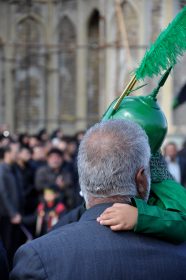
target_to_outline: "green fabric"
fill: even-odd
[[[84,200],[83,207],[84,211],[87,211],[86,206],[86,202]]]
[[[163,70],[167,70],[170,67],[175,65],[179,61],[179,57],[183,56],[183,51],[186,51],[186,5],[183,10],[176,16],[172,23],[168,25],[167,29],[163,30],[159,36],[154,44],[151,43],[150,51],[146,51],[145,55],[138,68],[134,70],[135,74],[137,80],[143,79],[147,76],[151,78],[155,75],[158,76]]]
[[[167,166],[163,157],[161,150],[160,150],[156,153],[151,155],[150,162],[150,166],[151,182],[154,183],[160,182],[164,180],[174,180],[172,176],[169,171],[168,172]]]
[[[177,98],[175,98],[173,102],[173,107],[172,105],[173,109],[178,106],[179,102]]]
[[[171,243],[178,244],[186,241],[186,190],[181,185],[174,181],[170,180],[165,180],[160,182],[151,184],[151,191],[149,200],[147,205],[143,200],[135,198],[131,198],[132,205],[138,207],[138,217],[136,226],[134,230],[136,232],[146,234],[150,234],[153,236],[158,237]]]

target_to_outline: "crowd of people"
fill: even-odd
[[[18,248],[23,244],[29,241],[46,234],[63,217],[66,216],[61,221],[62,225],[68,223],[71,217],[67,215],[73,209],[78,209],[71,212],[73,216],[75,215],[79,217],[74,220],[78,221],[84,211],[82,206],[84,199],[81,195],[77,167],[77,157],[79,145],[84,135],[84,131],[79,132],[74,136],[66,136],[59,130],[54,131],[52,135],[48,135],[45,129],[41,130],[37,135],[28,135],[27,133],[16,135],[10,133],[8,128],[5,124],[1,127],[0,142],[0,210],[1,222],[0,233],[4,247],[6,251],[10,272],[13,267],[13,258]],[[186,143],[184,143],[182,151],[178,151],[175,144],[171,142],[165,146],[164,153],[165,162],[169,171],[172,175],[174,180],[186,187]]]
[[[18,248],[27,241],[43,235],[49,231],[54,224],[63,216],[83,202],[83,199],[80,194],[80,189],[78,180],[77,163],[77,153],[80,142],[83,138],[84,132],[80,132],[73,136],[64,136],[60,130],[56,130],[50,137],[45,129],[41,130],[37,135],[29,135],[25,133],[18,135],[12,135],[9,130],[6,124],[1,127],[0,144],[0,209],[1,223],[0,232],[4,247],[7,253],[8,261],[10,270],[12,269],[13,263],[13,256]]]
[[[113,119],[99,123],[88,130],[80,144],[78,152],[78,171],[80,186],[86,202],[83,206],[84,212],[79,219],[65,226],[61,226],[60,222],[80,207],[73,210],[58,222],[58,228],[20,247],[14,257],[14,267],[10,275],[10,280],[22,280],[33,279],[40,280],[49,279],[53,280],[60,279],[84,279],[95,280],[109,279],[154,280],[185,279],[186,271],[186,240],[185,231],[186,227],[185,212],[186,191],[181,185],[173,180],[164,163],[162,155],[158,152],[152,156],[147,135],[139,125],[131,121],[122,119]],[[51,194],[49,190],[43,195]],[[63,211],[62,205],[58,207]],[[54,198],[57,193],[53,192]],[[44,217],[42,212],[40,218]],[[157,157],[159,160],[157,165]]]
[[[173,177],[174,180],[179,183],[186,188],[186,141],[185,141],[181,150],[178,150],[176,145],[174,142],[170,142],[165,146],[164,151],[164,156],[167,167],[169,171]]]

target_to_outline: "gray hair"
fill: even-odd
[[[145,170],[149,169],[150,149],[147,136],[144,130],[137,124],[131,121],[120,119],[115,119],[113,120],[108,120],[95,125],[88,130],[84,136],[79,148],[78,159],[78,169],[80,186],[86,202],[88,203],[92,196],[93,197],[103,198],[117,196],[123,196],[128,197],[137,196],[136,179],[136,175],[139,169],[144,166]]]

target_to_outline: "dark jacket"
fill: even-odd
[[[61,169],[58,173],[55,173],[54,170],[47,165],[42,167],[41,167],[37,170],[36,175],[35,182],[35,186],[38,192],[39,191],[43,191],[47,186],[55,183],[56,179],[59,175],[63,175],[64,179],[64,180],[68,185],[72,183],[70,175],[67,171],[62,168]]]
[[[8,165],[7,165],[4,161],[0,167],[0,216],[11,218],[13,218],[18,212],[20,213],[22,212],[23,202],[23,191],[20,180],[19,181],[20,175],[15,168]]]
[[[73,192],[72,183],[72,179],[70,173],[62,166],[58,173],[55,173],[54,170],[47,165],[38,169],[36,173],[35,182],[35,187],[38,192],[40,192],[40,201],[42,201],[42,193],[44,189],[51,185],[55,184],[56,180],[59,175],[62,175],[63,180],[65,184],[65,186],[64,190],[60,191],[61,202],[63,202],[69,211],[70,210],[74,207],[74,202],[75,198]]]
[[[34,172],[34,173],[41,167],[46,165],[46,161],[36,161],[32,159],[31,158],[30,162],[29,162],[31,167],[33,168]]]
[[[175,245],[144,235],[137,234],[132,231],[113,232],[109,227],[100,225],[96,220],[103,212],[107,208],[114,204],[113,203],[97,204],[84,213],[79,222],[62,227],[20,247],[16,253],[14,259],[14,263],[15,267],[10,275],[10,280],[24,280],[28,279],[43,280],[48,279],[53,280],[60,279],[67,280],[71,279],[86,280],[122,279],[133,280],[166,280],[175,279],[184,280],[186,273],[186,243],[179,245]]]
[[[186,161],[186,146],[184,146],[183,149],[178,152],[178,157],[184,158]]]
[[[180,167],[181,177],[181,185],[185,187],[186,187],[186,159],[185,159],[182,157],[178,157],[178,162]]]
[[[24,200],[24,215],[29,215],[33,213],[36,209],[38,204],[37,201],[37,193],[34,186],[34,171],[29,162],[27,163],[25,163],[24,168],[21,168],[17,163],[15,166],[20,175],[20,177],[19,179],[23,188]]]
[[[0,279],[3,280],[8,280],[9,278],[9,272],[7,258],[5,250],[3,247],[2,241],[1,240],[1,236],[0,238]]]

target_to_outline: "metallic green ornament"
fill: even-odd
[[[149,143],[151,148],[151,153],[156,153],[160,148],[166,136],[167,132],[167,122],[164,114],[157,102],[157,98],[156,97],[160,89],[164,84],[170,73],[171,69],[170,67],[164,74],[160,80],[159,80],[157,88],[154,89],[152,93],[146,96],[128,96],[124,97],[119,106],[117,110],[112,109],[116,103],[118,99],[114,100],[108,109],[102,117],[101,122],[109,119],[126,119],[134,122],[139,124],[145,131],[149,139]]]

